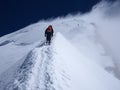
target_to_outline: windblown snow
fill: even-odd
[[[96,28],[93,24],[85,22],[85,21],[78,17],[74,17],[74,18],[57,19],[55,20],[46,22],[42,21],[35,24],[33,24],[25,28],[13,33],[7,35],[0,38],[0,90],[120,90],[120,81],[116,76],[116,68],[114,60],[111,57],[105,50],[103,46],[99,41],[99,39],[96,33]],[[52,24],[55,32],[52,41],[51,45],[45,45],[44,31],[49,24]]]

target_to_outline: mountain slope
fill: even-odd
[[[67,89],[70,90],[101,90],[119,90],[120,87],[119,86],[120,81],[115,78],[98,65],[87,58],[80,52],[70,44],[67,40],[63,38],[61,34],[58,34],[58,35],[54,41],[54,48],[56,52],[56,57],[55,61],[60,63],[57,64],[60,64],[61,62],[61,65],[57,65],[55,64],[57,68],[58,66],[61,68],[67,73],[68,77],[66,78],[69,80],[65,82],[67,82],[69,87],[71,87]],[[59,66],[63,66],[61,67]],[[65,43],[62,43],[63,42]],[[66,46],[68,47],[65,47]]]
[[[99,43],[98,37],[96,33],[96,28],[94,24],[85,22],[82,18],[78,17],[68,18],[70,17],[66,18],[62,18],[60,19],[58,18],[52,21],[41,21],[35,24],[33,24],[20,30],[4,36],[0,38],[0,54],[0,59],[0,90],[11,89],[11,90],[19,88],[29,89],[32,88],[33,90],[37,87],[38,90],[42,88],[46,88],[50,86],[51,88],[55,88],[57,90],[61,90],[62,88],[65,90],[76,90],[78,89],[87,90],[90,88],[92,90],[96,90],[95,88],[103,90],[108,90],[107,87],[111,90],[113,90],[114,86],[114,90],[118,90],[119,88],[118,84],[119,80],[115,79],[116,65],[115,67],[114,62],[112,59],[106,52],[104,48],[100,42]],[[44,31],[49,24],[52,24],[55,32],[54,35],[53,43],[50,47],[44,46],[45,41],[44,32]],[[53,72],[49,72],[53,81],[49,80],[45,82],[45,78],[50,79],[49,75],[44,73],[49,73],[47,72],[51,70]],[[52,57],[51,64],[46,58],[50,57],[47,53],[51,53]],[[48,70],[45,70],[46,66],[53,69]],[[58,32],[62,33],[56,35],[57,31]],[[86,87],[86,83],[88,83],[87,86],[88,88],[84,88]],[[109,87],[108,87],[109,82],[111,82]],[[50,64],[51,65],[47,65],[46,62]],[[40,80],[37,80],[39,76]],[[45,56],[43,59],[42,55]],[[42,62],[43,66],[40,65]],[[41,86],[37,85],[40,83]],[[93,86],[96,85],[96,87]],[[67,40],[64,39],[66,38]],[[38,74],[41,73],[40,75]],[[32,83],[34,82],[35,84]]]
[[[79,89],[86,90],[119,90],[120,88],[119,83],[120,85],[120,81],[115,78],[115,77],[111,75],[98,65],[96,63],[92,62],[83,55],[75,48],[59,33],[56,33],[58,34],[54,37],[53,42],[51,45],[52,46],[45,46],[43,45],[38,47],[34,49],[30,52],[28,54],[25,58],[24,62],[23,63],[18,69],[18,70],[15,74],[12,81],[11,81],[5,85],[0,89],[4,88],[6,90],[81,90]],[[66,45],[67,47],[64,46]]]
[[[45,41],[44,32],[44,31],[49,24],[52,24],[54,29],[55,33],[59,32],[63,34],[70,42],[74,44],[74,46],[78,48],[84,55],[97,63],[110,72],[114,73],[114,69],[115,67],[111,57],[107,54],[103,47],[99,42],[96,35],[96,27],[92,24],[84,21],[79,17],[72,17],[74,18],[54,19],[56,20],[46,22],[42,21],[35,24],[33,24],[20,30],[0,38],[0,53],[4,53],[0,56],[2,59],[1,61],[0,59],[0,65],[1,71],[0,69],[0,74],[9,68],[10,67],[3,67],[7,65],[6,64],[6,63],[11,64],[6,66],[12,66],[19,60],[23,58],[23,56],[24,56],[37,45],[42,43]],[[14,54],[17,53],[16,55]],[[9,60],[7,59],[10,58]]]

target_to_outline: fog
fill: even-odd
[[[98,37],[100,41],[101,42],[108,53],[108,54],[112,56],[113,60],[114,60],[117,67],[116,66],[116,70],[119,70],[120,72],[120,54],[119,56],[120,52],[120,2],[119,0],[113,1],[106,1],[104,0],[102,1],[93,7],[91,11],[90,12],[83,15],[82,15],[81,19],[85,20],[87,22],[94,24],[94,26],[95,26],[97,30],[96,31]],[[118,73],[117,74],[118,76]]]
[[[120,39],[119,41],[120,37],[120,1],[118,0],[102,0],[102,1],[95,5],[93,7],[89,12],[83,14],[79,12],[80,13],[75,14],[75,12],[73,16],[73,14],[69,14],[66,16],[62,16],[55,19],[51,18],[47,20],[44,20],[42,21],[49,22],[47,21],[52,22],[50,21],[56,22],[62,20],[64,20],[66,18],[76,18],[76,17],[92,25],[96,28],[96,32],[97,38],[101,43],[106,51],[112,58],[116,67],[115,68],[115,72],[117,77],[120,79],[120,54],[119,56],[120,50]]]

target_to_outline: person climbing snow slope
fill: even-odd
[[[53,36],[54,31],[53,30],[52,25],[49,25],[45,31],[46,43],[47,44],[49,44],[50,46],[51,40],[51,39]]]

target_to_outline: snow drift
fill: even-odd
[[[55,57],[56,67],[58,67],[58,66],[62,69],[63,69],[62,71],[66,72],[68,76],[67,77],[68,81],[67,79],[66,84],[63,84],[63,86],[67,84],[67,86],[69,86],[66,90],[81,90],[79,89],[86,90],[115,90],[119,90],[120,87],[119,86],[120,81],[118,80],[108,73],[102,68],[98,65],[87,58],[75,48],[60,34],[58,33],[55,40],[54,40],[53,44],[55,52],[56,53],[54,57]],[[59,65],[60,63],[61,65]],[[62,65],[62,67],[60,66]],[[65,47],[66,46],[68,47]]]
[[[81,53],[74,47],[59,33],[56,33],[58,34],[54,37],[53,42],[51,45],[52,46],[45,46],[43,45],[36,48],[29,52],[25,59],[23,63],[18,69],[18,70],[15,74],[13,80],[6,84],[2,89],[3,90],[81,90],[79,89],[86,90],[119,90],[120,88],[119,83],[120,85],[120,81],[115,78],[115,77],[111,75],[98,65],[96,63],[92,62]]]
[[[108,4],[103,1],[103,2],[95,6],[91,12],[86,14],[73,16],[72,15],[67,17],[61,18],[57,18],[53,20],[49,21],[41,21],[37,23],[28,26],[20,30],[4,36],[0,38],[0,90],[31,90],[29,89],[36,90],[81,90],[79,89],[86,90],[120,90],[119,83],[120,83],[119,79],[120,75],[119,66],[120,66],[119,59],[119,42],[118,37],[119,39],[119,13],[110,15],[110,17],[108,13],[115,11],[116,12],[116,8],[120,5],[119,2]],[[53,41],[51,46],[44,46],[45,40],[44,31],[48,25],[52,25],[55,32]],[[117,12],[120,12],[118,7]],[[110,8],[109,10],[108,5]]]

